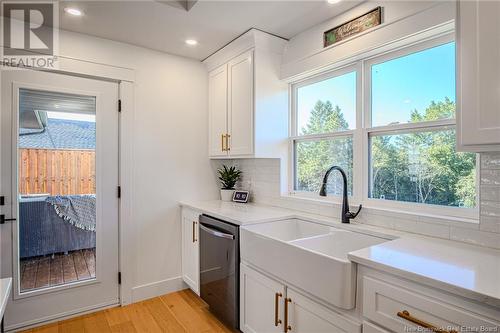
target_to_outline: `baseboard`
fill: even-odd
[[[119,306],[119,302],[115,301],[117,302],[104,303],[87,307],[61,313],[21,323],[12,325],[5,327],[5,332],[15,332],[49,324],[55,322],[72,318],[114,307]]]
[[[169,293],[188,288],[184,282],[181,276],[177,276],[179,277],[175,277],[151,283],[138,286],[132,288],[132,301],[133,303],[159,296]]]

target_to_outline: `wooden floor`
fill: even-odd
[[[190,290],[184,290],[123,307],[113,308],[71,319],[25,331],[31,333],[44,333],[89,332],[95,333],[118,332],[165,332],[180,333],[184,332],[201,333],[211,333],[220,332],[227,333],[234,332],[227,328],[210,313],[206,304]]]
[[[87,279],[95,277],[95,248],[93,249],[73,251],[66,254],[57,254],[53,256],[47,256],[25,259],[21,260],[21,265],[20,269],[21,277],[21,291],[24,291],[58,285]]]

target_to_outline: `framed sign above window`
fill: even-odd
[[[324,47],[327,47],[347,38],[379,25],[381,24],[382,19],[381,15],[382,11],[382,7],[377,7],[369,12],[355,18],[336,27],[324,32]]]

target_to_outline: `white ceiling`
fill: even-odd
[[[287,38],[291,37],[312,26],[339,14],[359,4],[363,0],[345,0],[333,5],[328,4],[325,0],[295,1],[221,1],[199,0],[190,11],[153,1],[68,1],[60,3],[61,17],[60,25],[62,29],[133,44],[152,49],[196,59],[202,60],[241,34],[253,27]],[[82,9],[86,15],[80,17],[74,17],[65,13],[63,9],[70,6]],[[200,42],[196,47],[189,47],[183,42],[187,39],[195,39]]]

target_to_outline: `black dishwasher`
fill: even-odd
[[[200,293],[201,297],[209,306],[210,311],[220,320],[232,328],[239,329],[239,226],[205,215],[201,215],[199,219],[200,255]]]

